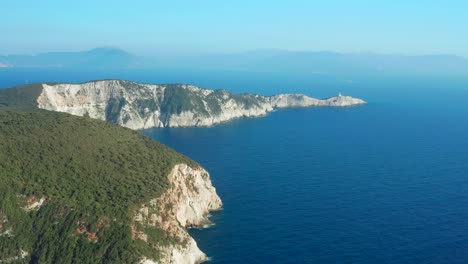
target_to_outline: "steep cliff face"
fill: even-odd
[[[63,84],[51,85],[43,84],[43,91],[37,100],[39,108],[53,111],[64,112],[80,116],[88,116],[92,118],[108,121],[134,129],[137,129],[163,126],[159,118],[161,115],[160,108],[155,106],[160,105],[164,97],[165,87],[156,85],[148,85],[119,81],[99,81],[82,84]]]
[[[190,237],[185,228],[191,226],[203,226],[210,223],[208,216],[210,211],[218,210],[222,207],[222,203],[212,184],[208,173],[202,168],[192,168],[185,164],[177,164],[168,176],[170,187],[162,196],[143,205],[136,213],[132,227],[134,239],[139,239],[148,243],[148,236],[145,230],[151,230],[151,228],[156,228],[172,235],[174,239],[177,243],[166,244],[162,245],[158,244],[155,249],[160,252],[160,263],[172,263],[189,264],[202,262],[208,259],[206,256],[197,246],[196,242]],[[141,263],[156,263],[155,261],[143,255]]]
[[[43,88],[37,102],[39,108],[52,111],[64,112],[80,116],[88,116],[92,118],[104,120],[133,129],[143,129],[157,127],[211,126],[237,118],[262,116],[278,108],[295,107],[330,106],[339,107],[356,105],[365,103],[365,101],[347,96],[338,96],[322,100],[311,98],[301,94],[284,94],[268,97],[252,94],[235,94],[222,90],[209,90],[190,85],[157,85],[143,84],[126,81],[113,80],[98,81],[81,84],[58,84],[52,85],[42,84]]]

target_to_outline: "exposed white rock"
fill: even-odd
[[[11,237],[13,235],[13,231],[11,227],[5,227],[8,222],[8,218],[4,212],[2,211],[4,210],[0,210],[0,237],[5,236]]]
[[[210,223],[208,216],[210,211],[219,210],[223,205],[212,184],[208,173],[202,168],[192,168],[185,164],[179,164],[174,167],[168,177],[170,188],[160,197],[151,201],[140,208],[133,219],[134,221],[149,227],[161,228],[170,234],[181,243],[176,244],[162,245],[155,249],[161,252],[162,257],[159,263],[165,263],[188,264],[199,263],[207,260],[207,256],[199,249],[194,239],[190,237],[186,230],[186,227],[193,226],[203,226]],[[139,239],[146,241],[148,237],[134,225],[133,228],[134,239]],[[143,256],[140,263],[148,264],[157,262],[148,258]]]
[[[0,232],[2,229],[4,224],[8,222],[8,218],[4,212],[2,212],[4,211],[0,209]]]
[[[300,107],[321,106],[323,101],[318,99],[308,97],[302,94],[279,94],[281,95],[277,95],[270,97],[270,102],[273,107],[277,108],[298,107]]]
[[[355,105],[365,104],[366,102],[360,99],[355,98],[348,96],[341,96],[341,95],[322,100],[321,99],[322,105],[322,106],[341,107],[345,107]]]
[[[150,112],[141,106],[144,102],[153,102],[159,105],[164,95],[164,86],[141,84],[112,80],[108,81],[99,81],[80,84],[61,84],[51,85],[43,84],[43,91],[37,100],[39,108],[53,111],[64,112],[80,116],[88,116],[92,118],[110,121],[134,129],[138,129],[163,126],[159,119],[160,115],[159,111]]]
[[[31,196],[33,197],[28,198],[27,204],[23,207],[22,208],[27,211],[39,210],[44,204],[45,203],[47,199],[46,197],[42,197],[39,199],[38,200],[35,196]]]
[[[169,176],[169,181],[172,187],[170,191],[164,196],[162,201],[176,205],[171,209],[175,214],[177,220],[182,227],[193,226],[202,226],[211,222],[207,218],[210,211],[219,210],[222,206],[221,200],[211,182],[208,172],[200,168],[194,169],[184,164],[180,164],[175,167]]]
[[[39,108],[52,111],[64,112],[80,116],[86,116],[111,122],[133,129],[143,129],[157,127],[211,126],[237,118],[262,116],[278,108],[295,107],[330,106],[341,107],[367,103],[365,101],[347,96],[337,96],[322,100],[309,97],[302,94],[282,94],[269,97],[251,94],[236,95],[222,90],[209,90],[190,85],[154,85],[116,80],[107,80],[78,84],[57,84],[51,85],[43,84],[43,89],[37,100]]]
[[[29,254],[27,251],[21,250],[20,249],[19,256],[15,256],[3,258],[4,259],[0,258],[0,263],[15,263],[22,259],[26,258]],[[3,257],[5,256],[0,256]]]
[[[1,233],[0,232],[0,237],[4,236],[8,236],[9,237],[13,236],[13,231],[11,227],[7,229]]]

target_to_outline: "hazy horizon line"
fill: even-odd
[[[107,49],[123,51],[131,55],[139,57],[170,56],[212,56],[235,55],[253,53],[271,52],[284,53],[327,53],[334,54],[357,55],[391,56],[410,57],[437,56],[447,56],[458,57],[464,59],[468,59],[468,56],[448,52],[440,53],[413,53],[391,52],[361,51],[349,51],[327,50],[326,49],[316,50],[311,49],[307,50],[282,49],[276,48],[260,48],[232,51],[214,51],[210,52],[206,51],[169,51],[159,50],[152,52],[140,52],[127,49],[112,45],[106,45],[104,46],[97,46],[92,48],[74,49],[66,49],[48,50],[32,52],[0,52],[0,56],[37,56],[42,54],[55,53],[82,53],[100,49]]]

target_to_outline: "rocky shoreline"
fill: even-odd
[[[132,227],[134,239],[139,239],[146,242],[146,235],[143,230],[138,230],[137,226],[158,228],[170,234],[178,241],[182,242],[164,245],[158,247],[161,254],[160,263],[166,263],[189,264],[205,262],[209,258],[198,247],[196,242],[188,233],[186,228],[191,227],[202,227],[211,223],[208,217],[210,212],[222,209],[222,203],[211,182],[208,172],[201,168],[192,168],[185,164],[177,164],[168,176],[169,183],[171,187],[160,197],[150,201],[149,203],[142,205],[135,214]],[[149,264],[158,263],[142,255],[141,263]]]

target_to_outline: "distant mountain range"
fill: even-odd
[[[444,74],[468,75],[468,59],[452,55],[424,55],[414,56],[392,55],[384,55],[368,53],[347,53],[325,52],[299,52],[277,51],[258,51],[237,54],[172,57],[160,57],[150,62],[153,67],[173,67],[239,70],[261,72],[273,72],[333,75],[331,74],[440,74]]]
[[[89,68],[107,69],[120,68],[141,68],[145,69],[158,68],[187,69],[211,69],[238,70],[258,72],[289,72],[311,74],[340,74],[347,73],[370,74],[374,73],[393,74],[443,74],[468,75],[468,59],[453,55],[422,55],[414,56],[392,55],[384,55],[369,53],[305,52],[294,52],[278,50],[263,50],[240,53],[211,55],[182,55],[136,56],[121,49],[104,47],[81,52],[53,52],[34,55],[14,55],[0,56],[0,67],[32,67]]]
[[[83,67],[88,68],[123,68],[132,67],[137,62],[137,58],[133,55],[121,49],[104,47],[80,52],[54,52],[42,53],[35,55],[14,55],[0,56],[0,67],[28,67],[33,68],[37,67],[66,68],[79,68]]]

